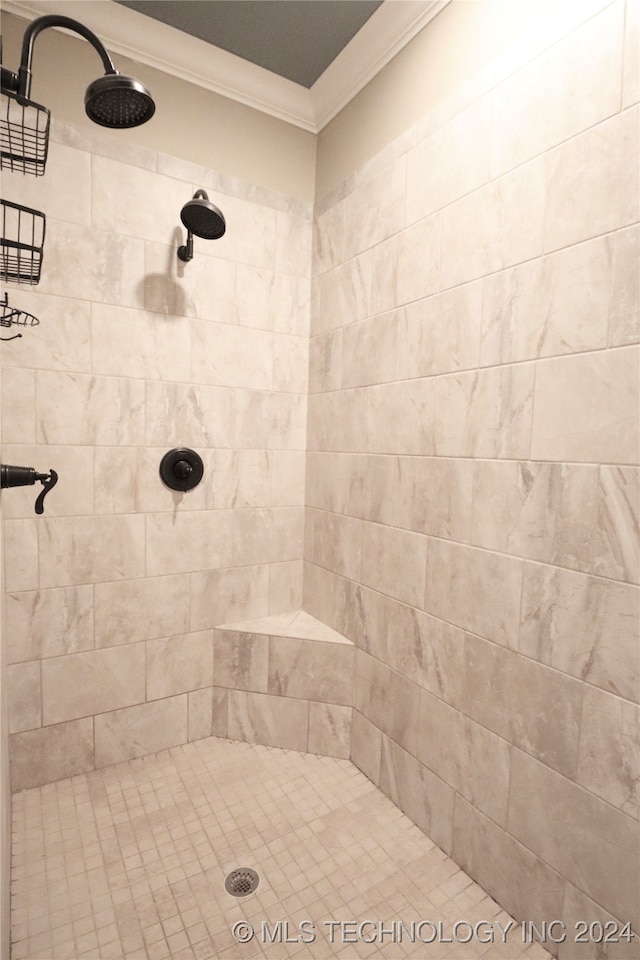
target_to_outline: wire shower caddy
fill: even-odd
[[[0,280],[36,285],[40,279],[45,231],[45,215],[39,211],[4,200],[0,200],[0,212],[2,224]]]
[[[49,109],[32,101],[18,97],[16,93],[3,88],[2,95],[4,100],[0,117],[0,168],[37,176],[44,175],[47,158],[50,126],[50,113]]]

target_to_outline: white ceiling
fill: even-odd
[[[119,54],[174,75],[317,134],[450,0],[384,0],[309,88],[212,43],[111,0],[3,0],[3,10],[29,20],[52,13],[72,17],[94,31],[117,61]],[[199,0],[214,7],[217,0]],[[181,4],[188,8],[190,0],[181,0]],[[234,0],[240,9],[244,0]],[[279,42],[291,42],[283,35]],[[301,43],[299,52],[304,56],[304,47]]]

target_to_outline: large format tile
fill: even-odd
[[[91,649],[94,644],[94,605],[93,588],[90,584],[46,590],[30,591],[6,595],[3,602],[7,640],[8,659],[10,663],[41,659]]]
[[[49,658],[42,663],[43,724],[48,725],[89,716],[142,702],[145,698],[145,647],[139,643],[125,647],[83,652],[60,657]]]
[[[229,692],[228,713],[228,736],[233,739],[293,750],[306,751],[308,744],[308,726],[309,704],[307,700],[296,700],[285,697],[233,690]]]
[[[56,780],[77,775],[93,769],[94,759],[93,719],[88,717],[73,721],[11,735],[10,744],[11,787],[14,792],[49,783]]]
[[[95,718],[95,766],[101,767],[154,753],[168,747],[186,743],[188,738],[187,715],[187,694],[171,698],[145,703],[101,714]]]

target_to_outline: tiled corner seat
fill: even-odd
[[[218,720],[215,731],[232,739],[335,757],[349,758],[354,681],[355,647],[351,641],[302,610],[235,623],[219,625],[214,632],[214,698],[218,704]]]

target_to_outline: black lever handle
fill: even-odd
[[[0,488],[6,488],[18,486],[33,485],[37,481],[42,483],[43,489],[36,500],[35,507],[36,514],[42,514],[44,510],[44,499],[47,494],[56,484],[58,480],[58,475],[56,471],[51,469],[48,474],[37,473],[34,468],[0,464]]]
[[[36,500],[35,507],[35,513],[39,515],[44,512],[44,498],[56,484],[58,481],[58,475],[56,471],[50,468],[49,474],[36,474],[36,478],[42,483],[43,488]]]

